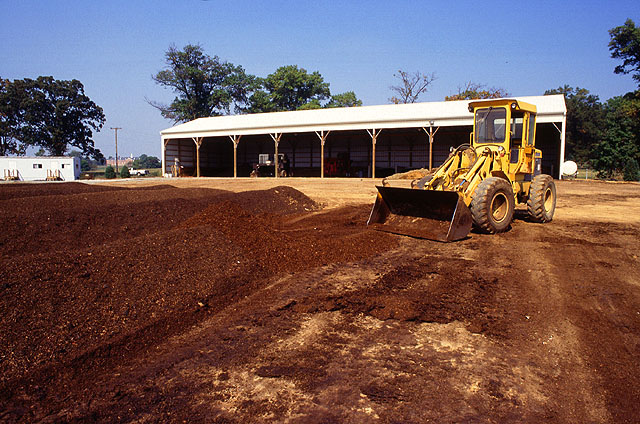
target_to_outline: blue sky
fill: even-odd
[[[319,71],[330,84],[332,94],[353,90],[365,105],[387,104],[394,73],[399,69],[436,74],[436,81],[421,101],[440,101],[468,81],[506,89],[512,95],[541,95],[545,90],[566,84],[586,88],[604,100],[637,88],[630,75],[617,75],[612,72],[618,61],[610,59],[608,30],[630,18],[640,25],[640,2],[636,1],[412,1],[302,1],[140,0],[116,1],[64,0],[0,0],[0,77],[14,79],[51,75],[58,79],[78,79],[84,84],[86,93],[104,109],[107,121],[102,131],[93,138],[106,157],[115,153],[112,126],[122,127],[118,137],[120,155],[160,154],[160,131],[173,125],[145,102],[145,98],[169,104],[174,94],[156,85],[150,77],[164,67],[164,53],[170,45],[201,44],[206,52],[243,67],[250,73],[264,77],[282,65],[294,64],[311,71]]]

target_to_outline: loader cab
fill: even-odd
[[[493,150],[498,149],[506,162],[503,166],[503,170],[507,173],[512,181],[525,180],[530,180],[534,173],[534,165],[542,154],[535,149],[535,140],[536,106],[513,99],[497,99],[495,100],[482,100],[469,103],[469,110],[474,113],[474,131],[472,135],[472,145],[476,148],[486,146]]]
[[[490,144],[501,144],[511,140],[516,146],[534,145],[535,129],[535,115],[537,111],[535,106],[513,99],[499,99],[495,100],[480,100],[469,103],[469,111],[474,113],[473,145]]]
[[[504,143],[506,139],[507,117],[507,109],[504,107],[498,107],[488,106],[490,107],[476,109],[475,114],[474,137],[474,145],[489,144],[500,144]]]

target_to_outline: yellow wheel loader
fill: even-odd
[[[469,111],[474,113],[474,125],[469,144],[464,144],[452,150],[446,161],[431,174],[419,181],[414,189],[377,186],[378,194],[367,224],[373,228],[394,233],[441,241],[453,241],[465,238],[473,226],[484,233],[497,233],[506,231],[510,226],[516,206],[526,206],[531,219],[536,222],[549,222],[553,218],[556,202],[556,188],[552,177],[541,173],[542,152],[535,148],[535,120],[537,111],[535,106],[515,99],[495,99],[469,102]]]

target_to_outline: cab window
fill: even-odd
[[[487,108],[479,109],[476,112],[476,130],[475,139],[477,143],[499,143],[504,142],[506,129],[506,109],[502,107],[496,108],[491,107]]]
[[[521,147],[522,143],[523,132],[523,128],[524,112],[518,111],[512,111],[511,126],[510,130],[511,136],[511,147]]]
[[[529,119],[528,140],[528,144],[533,146],[534,142],[535,126],[536,116],[535,114],[531,114]]]

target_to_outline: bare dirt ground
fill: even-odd
[[[319,423],[496,422],[603,423],[640,422],[640,238],[640,185],[574,181],[558,182],[558,208],[553,223],[535,225],[519,214],[510,231],[499,235],[470,234],[467,240],[446,244],[371,231],[364,226],[376,190],[372,180],[266,179],[187,179],[179,180],[137,180],[115,184],[0,184],[0,250],[0,422],[290,422]]]

